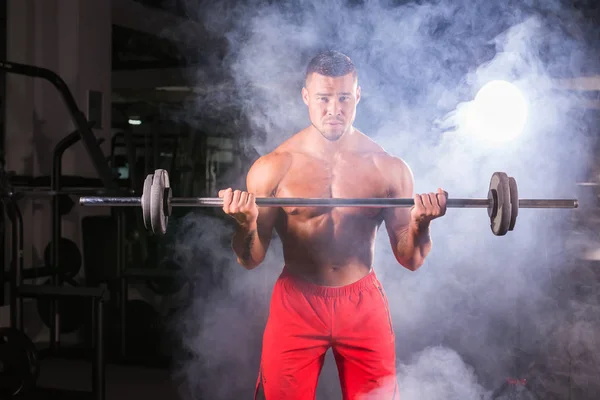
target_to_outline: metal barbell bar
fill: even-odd
[[[377,208],[398,208],[414,206],[414,200],[410,198],[255,198],[256,204],[263,207],[346,207]],[[139,207],[141,203],[141,197],[80,197],[80,204],[86,206],[129,207]],[[519,199],[519,208],[578,208],[578,200],[573,199]],[[181,197],[169,199],[169,204],[173,207],[222,207],[223,203],[222,198],[204,197]],[[447,198],[447,208],[488,208],[491,201],[487,198],[459,199]]]
[[[222,207],[224,201],[220,198],[206,197],[190,197],[176,198],[172,197],[167,170],[158,170],[147,177],[144,183],[143,193],[141,197],[87,196],[80,197],[80,205],[87,206],[120,207],[142,206],[145,226],[155,233],[165,234],[172,207]],[[578,199],[519,199],[516,182],[513,178],[502,172],[495,172],[491,179],[487,198],[457,199],[447,198],[447,208],[486,208],[490,219],[491,229],[495,235],[501,236],[514,229],[519,208],[536,208],[573,209],[578,207]],[[385,208],[410,207],[414,206],[414,199],[410,198],[271,198],[262,197],[254,199],[259,207],[358,207]]]

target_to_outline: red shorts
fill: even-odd
[[[373,271],[359,281],[343,287],[326,287],[317,285],[291,275],[285,268],[274,286],[270,307],[270,311],[263,338],[261,365],[254,399],[274,400],[315,399],[318,378],[324,362],[326,351],[331,347],[336,361],[344,400],[394,400],[399,399],[395,366],[395,338],[386,295]]]

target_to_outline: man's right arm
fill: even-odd
[[[237,256],[237,262],[249,270],[258,266],[264,259],[270,243],[279,208],[273,207],[256,207],[254,198],[259,197],[271,197],[275,191],[282,175],[283,168],[279,161],[280,155],[271,154],[259,158],[249,170],[246,181],[247,192],[239,192],[238,198],[242,199],[246,198],[247,210],[255,210],[245,215],[250,218],[237,219],[238,223],[232,241],[232,247]],[[252,216],[257,210],[257,216]],[[233,196],[236,201],[236,192]]]

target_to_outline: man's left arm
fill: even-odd
[[[430,225],[432,220],[444,215],[446,211],[446,193],[440,188],[437,193],[413,194],[414,188],[414,178],[412,172],[406,163],[398,158],[389,156],[381,162],[379,167],[389,182],[388,197],[395,198],[413,198],[416,205],[410,208],[402,207],[387,208],[383,210],[384,220],[394,254],[398,262],[406,268],[412,271],[417,270],[424,262],[432,247],[430,235]]]

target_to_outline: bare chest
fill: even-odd
[[[276,193],[276,197],[323,198],[362,198],[387,197],[387,189],[384,178],[381,173],[369,159],[350,157],[330,161],[302,160],[293,164],[284,178],[280,183]],[[331,208],[325,207],[287,207],[283,209],[289,215],[302,215],[310,217],[332,212]],[[349,215],[374,215],[380,211],[375,209],[349,207],[336,208],[334,212]]]

